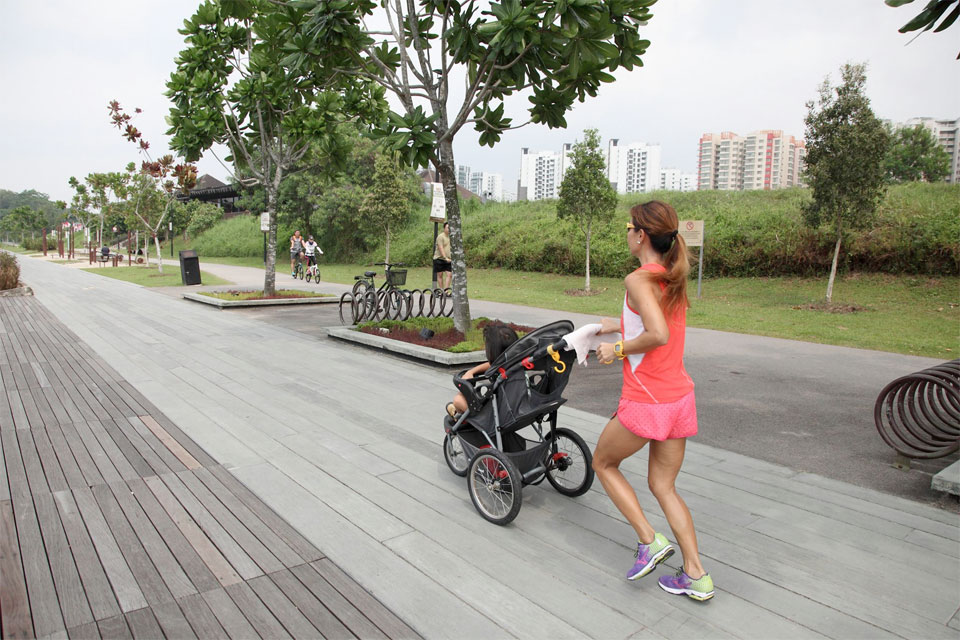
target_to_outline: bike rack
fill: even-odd
[[[876,402],[874,416],[877,429],[883,441],[898,454],[894,466],[906,470],[910,469],[910,459],[932,459],[946,456],[960,449],[960,358],[894,380],[881,391]]]

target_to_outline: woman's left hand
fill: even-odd
[[[601,319],[601,327],[598,333],[599,335],[613,333],[620,333],[620,325],[618,320],[611,318],[605,318],[607,317]]]
[[[596,351],[599,362],[603,364],[612,364],[616,359],[616,354],[614,350],[614,343],[602,343],[598,346]]]

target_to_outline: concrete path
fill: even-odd
[[[164,296],[140,287],[23,258],[23,280],[37,292],[37,298],[174,423],[363,586],[426,638],[543,637],[960,638],[960,519],[957,514],[692,442],[678,486],[694,513],[705,563],[717,583],[718,596],[706,606],[661,592],[653,576],[632,584],[621,577],[632,562],[633,534],[598,486],[580,499],[566,499],[545,486],[527,488],[518,520],[504,529],[487,524],[472,509],[463,480],[450,474],[439,451],[441,407],[451,394],[449,375],[345,345],[309,340],[300,333]],[[565,408],[559,420],[594,444],[605,418]],[[629,478],[642,491],[646,465],[642,454],[624,465]],[[775,353],[783,370],[803,370],[801,353]],[[656,504],[640,493],[657,530],[668,531]],[[699,344],[695,347],[722,360],[730,345]]]

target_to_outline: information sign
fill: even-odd
[[[685,242],[688,247],[696,247],[703,245],[704,220],[681,220],[679,223],[679,235],[683,237]]]
[[[445,208],[445,200],[442,183],[433,183],[433,189],[432,204],[430,214],[430,220],[433,222],[443,223],[446,219]]]
[[[269,216],[269,212],[263,212],[260,217],[260,227],[262,232],[268,232],[270,223]]]

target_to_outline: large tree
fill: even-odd
[[[586,245],[585,276],[585,292],[591,292],[590,273],[590,253],[593,224],[608,220],[614,213],[617,202],[617,196],[606,175],[604,155],[600,147],[600,137],[597,129],[586,129],[584,133],[584,139],[573,145],[571,157],[572,164],[564,176],[560,188],[559,199],[557,203],[557,214],[559,218],[571,218],[575,220],[585,237]]]
[[[950,172],[950,156],[939,144],[934,134],[922,124],[911,127],[905,127],[892,131],[888,129],[891,138],[889,148],[884,159],[884,168],[890,182],[906,182],[917,181],[936,182],[944,179]]]
[[[360,210],[365,226],[379,230],[385,235],[385,262],[390,262],[390,243],[392,232],[397,230],[409,217],[410,211],[411,195],[407,189],[408,183],[404,181],[403,172],[396,159],[390,155],[382,154],[376,157],[372,185],[363,200]]]
[[[481,5],[472,0],[384,0],[378,4],[369,0],[291,0],[288,4],[307,10],[302,21],[286,21],[288,63],[305,66],[322,59],[338,65],[342,72],[373,80],[393,95],[399,106],[378,135],[413,167],[432,165],[442,183],[451,235],[455,327],[465,332],[470,322],[465,259],[453,148],[456,135],[468,124],[480,132],[480,144],[494,146],[505,131],[532,122],[553,128],[566,126],[565,115],[575,103],[597,94],[602,83],[614,81],[613,71],[641,66],[641,56],[649,45],[638,33],[651,17],[649,8],[656,0],[507,0]],[[505,113],[504,102],[507,97],[529,90],[529,119],[518,126]],[[334,52],[347,53],[349,59],[333,61]]]
[[[262,185],[266,193],[266,210],[270,219],[264,290],[266,296],[274,294],[277,238],[277,198],[283,178],[298,167],[311,148],[323,153],[335,147],[340,123],[347,119],[362,122],[379,121],[386,106],[381,89],[369,82],[343,74],[321,57],[292,66],[288,57],[292,44],[283,35],[283,29],[303,26],[308,16],[303,2],[292,2],[283,6],[271,0],[224,0],[204,2],[180,31],[188,45],[176,60],[177,68],[166,85],[173,105],[169,115],[171,147],[192,161],[219,143],[229,147],[236,177],[245,186]],[[325,54],[338,59],[346,53],[338,49]]]
[[[841,85],[831,87],[828,77],[819,88],[819,100],[807,102],[805,178],[812,191],[813,199],[805,209],[805,218],[812,227],[825,224],[832,229],[836,239],[826,296],[828,304],[831,300],[843,234],[847,229],[862,228],[869,224],[878,202],[883,197],[885,180],[883,161],[888,145],[888,135],[882,123],[874,114],[864,90],[866,79],[865,65],[848,63],[841,68]]]

